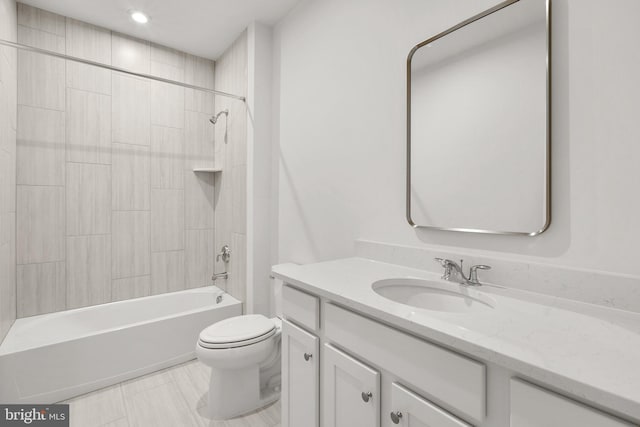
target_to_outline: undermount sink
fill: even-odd
[[[495,304],[492,299],[468,287],[464,287],[457,284],[410,278],[396,278],[376,281],[372,285],[373,291],[383,297],[396,302],[410,306],[435,311],[461,313],[474,313],[492,310]]]

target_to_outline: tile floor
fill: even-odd
[[[128,381],[63,402],[70,404],[70,423],[72,427],[235,427],[280,427],[280,401],[268,407],[245,416],[225,421],[211,421],[202,414],[206,404],[206,396],[209,380],[209,368],[195,360],[183,364]]]

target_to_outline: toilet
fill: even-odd
[[[251,314],[224,319],[204,329],[200,334],[196,349],[196,355],[200,361],[211,367],[211,375],[208,399],[207,415],[212,419],[220,420],[232,418],[260,408],[277,400],[280,395],[280,353],[281,321],[278,317],[268,318],[259,314]]]

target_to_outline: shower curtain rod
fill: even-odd
[[[120,68],[92,61],[47,50],[33,47],[0,39],[0,45],[11,47],[25,51],[43,54],[88,65],[90,65],[109,70],[129,75],[148,79],[165,83],[177,85],[185,88],[199,90],[217,95],[235,99],[245,102],[245,97],[224,92],[184,83],[177,81],[140,73],[130,71]]]

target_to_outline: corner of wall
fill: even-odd
[[[226,284],[226,292],[245,303],[245,310],[248,311],[247,294],[247,235],[248,231],[247,220],[247,132],[248,123],[251,119],[246,107],[246,103],[239,100],[217,97],[216,102],[216,111],[228,110],[227,122],[215,128],[215,149],[216,163],[223,171],[216,177],[215,190],[215,249],[219,250],[222,246],[228,244],[232,251],[232,257],[227,266],[229,274]],[[243,31],[216,61],[215,90],[247,96],[248,87],[247,74],[248,59],[247,54],[247,31]],[[219,262],[216,266],[216,271],[224,267]]]
[[[272,247],[271,242],[273,221],[272,214],[273,189],[272,180],[272,133],[271,129],[272,117],[272,28],[263,24],[253,22],[247,29],[247,74],[248,78],[247,111],[249,118],[247,125],[247,301],[248,312],[267,314],[271,311],[271,284],[270,273],[272,258]]]

